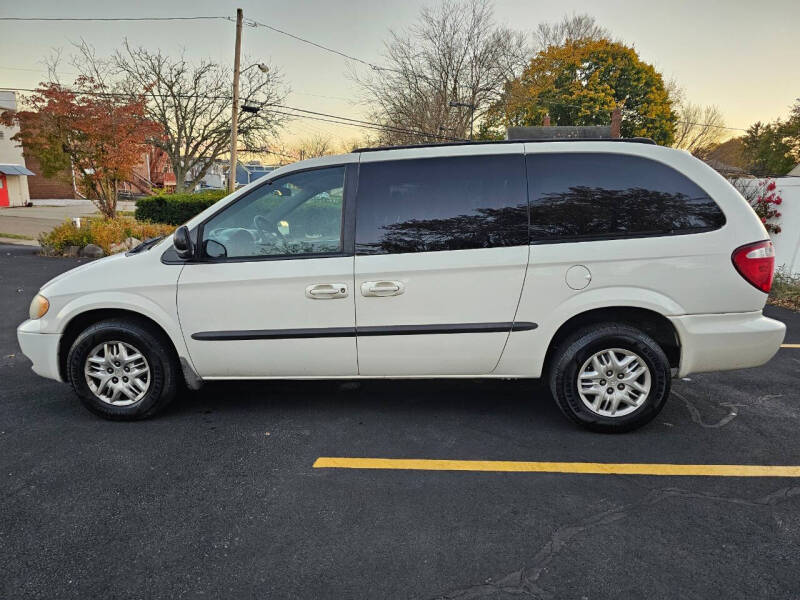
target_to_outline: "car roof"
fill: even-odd
[[[550,139],[524,139],[479,141],[461,140],[457,141],[393,146],[385,146],[356,148],[351,152],[355,153],[372,152],[394,150],[419,149],[435,147],[495,145],[500,144],[539,143],[564,143],[587,142],[608,142],[649,144],[654,145],[655,141],[649,138],[641,137],[635,137],[633,138],[572,138]]]
[[[515,153],[523,146],[528,148],[527,152],[554,151],[576,152],[581,151],[618,152],[649,156],[661,156],[661,151],[676,151],[656,144],[651,138],[636,137],[638,138],[588,138],[519,140],[471,141],[365,148],[356,149],[346,154],[322,156],[288,164],[268,173],[269,181],[293,172],[322,167],[342,165],[350,163],[368,163],[388,160],[417,159],[480,154],[502,154]]]

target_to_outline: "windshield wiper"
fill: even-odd
[[[135,254],[144,251],[148,250],[165,237],[164,235],[146,239],[141,243],[130,250],[129,250],[127,254]]]

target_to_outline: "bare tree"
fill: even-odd
[[[338,153],[338,150],[330,137],[319,134],[308,138],[301,139],[291,147],[291,153],[300,160],[324,156]]]
[[[608,29],[597,24],[595,18],[587,14],[573,14],[564,16],[561,21],[553,23],[539,23],[533,34],[536,51],[546,50],[549,46],[562,46],[569,42],[588,39],[593,40],[607,39],[613,41],[611,33]]]
[[[688,101],[682,88],[674,80],[667,83],[668,92],[673,104],[673,109],[679,117],[675,129],[675,136],[673,147],[685,150],[700,158],[704,158],[727,137],[724,118],[718,107],[713,105],[702,106]]]
[[[169,158],[176,178],[176,192],[194,188],[195,181],[202,179],[215,160],[229,151],[232,75],[228,68],[208,60],[193,64],[181,56],[175,58],[140,47],[132,47],[126,39],[122,48],[114,54],[111,61],[120,79],[119,88],[129,94],[143,93],[148,100],[148,116],[163,126],[165,133],[163,137],[152,140],[153,145],[163,150]],[[288,91],[282,83],[280,73],[271,67],[266,74],[259,69],[244,69],[240,79],[242,105],[250,110],[240,110],[239,123],[239,139],[244,151],[269,147],[285,118],[269,109],[284,100]]]
[[[424,8],[417,23],[406,31],[390,33],[390,39],[385,46],[385,67],[361,76],[357,74],[352,75],[362,89],[366,101],[372,108],[372,119],[382,124],[387,130],[378,134],[380,144],[414,143],[467,137],[473,117],[476,123],[502,92],[504,84],[520,72],[529,54],[524,34],[496,25],[489,0],[443,0],[433,9]]]
[[[689,102],[679,103],[675,108],[679,119],[676,125],[674,147],[686,150],[701,158],[705,157],[710,151],[721,143],[726,137],[725,122],[724,118],[718,107],[713,105],[703,106]]]

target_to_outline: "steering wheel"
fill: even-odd
[[[277,228],[277,224],[272,224],[272,228],[270,229],[271,222],[264,216],[259,214],[253,218],[253,224],[261,236],[262,241],[266,241],[265,238],[272,238],[272,240],[279,240],[286,243],[286,236]]]

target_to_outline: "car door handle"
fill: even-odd
[[[311,299],[329,299],[344,298],[348,296],[347,285],[344,283],[322,283],[311,285],[305,288],[305,296]]]
[[[399,281],[366,281],[361,284],[361,292],[364,297],[376,297],[395,296],[403,294],[405,287],[403,283]]]

